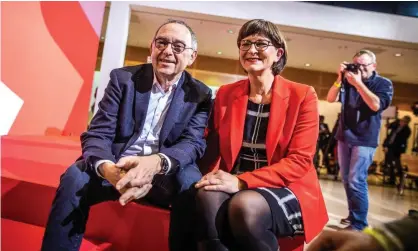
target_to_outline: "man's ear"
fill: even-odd
[[[152,49],[153,51],[152,47],[154,43],[152,42],[155,40],[151,41],[149,48],[150,56],[152,53]]]
[[[197,51],[192,51],[194,52],[190,55],[190,59],[188,65],[189,66],[191,66],[193,64],[197,57]]]

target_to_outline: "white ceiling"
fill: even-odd
[[[353,54],[360,49],[369,48],[377,54],[378,72],[387,76],[394,81],[418,84],[418,44],[407,43],[361,37],[290,27],[278,26],[287,39],[289,51],[288,66],[313,70],[329,72],[335,72],[340,62],[351,60]],[[195,32],[198,39],[198,51],[199,55],[234,59],[238,59],[238,50],[236,46],[237,33],[245,20],[226,18],[153,8],[142,9],[138,11],[134,8],[131,14],[131,21],[129,30],[128,45],[148,48],[157,28],[169,18],[181,19],[188,23]],[[108,11],[108,7],[105,16],[105,25],[103,25],[102,34],[105,34]],[[402,57],[394,57],[395,53],[402,53]],[[306,63],[310,63],[310,67],[305,67]],[[229,30],[235,32],[230,35]],[[222,54],[217,54],[219,50]]]

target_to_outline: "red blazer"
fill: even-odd
[[[266,141],[266,147],[268,162],[268,166],[237,176],[247,183],[249,188],[264,187],[287,187],[293,191],[299,201],[303,218],[305,233],[305,241],[309,242],[321,231],[328,220],[328,216],[313,161],[319,132],[318,101],[316,93],[312,87],[289,81],[276,75],[272,88],[272,99]],[[207,139],[208,145],[205,155],[201,161],[202,172],[206,173],[218,169],[230,172],[241,149],[249,92],[249,79],[220,87],[218,91],[209,125]]]

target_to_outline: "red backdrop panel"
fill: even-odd
[[[99,39],[88,17],[79,2],[1,2],[1,8],[1,58],[2,82],[24,101],[23,105],[9,132],[12,135],[25,135],[30,134],[43,135],[48,128],[56,128],[69,134],[78,135],[86,129],[88,117],[89,102],[98,47]],[[97,13],[103,18],[104,3],[96,5]]]

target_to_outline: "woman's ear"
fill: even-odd
[[[279,62],[279,61],[283,55],[284,53],[284,52],[283,48],[278,48],[277,51],[277,55],[276,53],[277,58],[276,58],[275,62]]]

